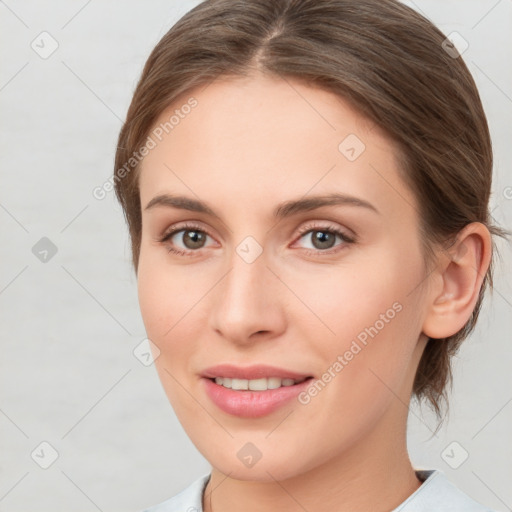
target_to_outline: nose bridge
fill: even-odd
[[[252,247],[244,253],[244,244],[242,243],[235,249],[230,260],[230,270],[227,276],[221,300],[226,299],[226,305],[228,309],[225,313],[234,317],[241,313],[247,318],[249,310],[255,311],[264,305],[265,286],[268,284],[268,276],[265,275],[269,272],[266,265],[267,259],[263,252],[255,258]]]
[[[262,247],[251,237],[246,237],[234,250],[229,261],[229,270],[220,284],[214,298],[212,320],[214,329],[232,341],[243,342],[248,340],[253,333],[263,331],[273,332],[281,329],[284,321],[279,304],[279,298],[278,281],[271,271],[267,268],[268,258]]]

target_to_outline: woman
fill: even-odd
[[[186,433],[213,468],[176,497],[148,510],[155,511],[265,511],[269,510],[488,511],[453,485],[438,469],[414,469],[406,451],[406,428],[410,399],[426,400],[440,416],[451,376],[450,358],[474,327],[486,285],[492,283],[493,236],[505,233],[491,224],[488,209],[492,170],[492,151],[487,124],[475,83],[453,44],[425,18],[395,0],[210,0],[192,9],[162,38],[147,61],[119,137],[114,181],[129,227],[142,316],[164,389]]]

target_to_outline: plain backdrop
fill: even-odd
[[[130,262],[130,246],[122,211],[111,192],[102,200],[95,199],[91,191],[111,177],[117,136],[146,57],[165,32],[198,1],[27,1],[0,0],[0,161],[1,177],[0,200],[0,295],[1,327],[0,388],[0,511],[137,511],[172,496],[210,468],[188,439],[169,405],[153,366],[145,366],[133,353],[146,336],[137,302],[136,281]],[[451,397],[451,413],[442,429],[434,435],[435,420],[426,408],[411,407],[409,423],[409,450],[415,467],[442,469],[465,493],[499,511],[511,510],[512,346],[511,244],[500,244],[503,260],[497,267],[495,294],[487,300],[477,328],[455,359],[455,383]],[[469,45],[463,55],[479,87],[494,141],[495,165],[492,211],[497,222],[510,229],[512,214],[512,66],[512,0],[418,0],[408,3],[436,23],[447,34],[456,30]]]

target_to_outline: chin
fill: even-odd
[[[222,461],[218,464],[212,464],[217,470],[233,479],[244,481],[270,482],[283,481],[298,475],[301,471],[294,462],[289,460],[285,461],[272,460],[264,462],[263,458],[252,467],[244,467],[238,459],[227,461]]]

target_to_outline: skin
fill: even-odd
[[[465,228],[450,253],[439,250],[434,272],[427,272],[420,244],[418,202],[399,175],[395,147],[380,129],[364,119],[343,100],[333,94],[299,83],[255,75],[246,78],[222,79],[195,90],[163,112],[155,126],[164,121],[192,95],[199,103],[145,158],[139,171],[143,224],[138,276],[139,303],[147,334],[160,352],[155,364],[167,396],[188,436],[213,467],[203,504],[205,511],[244,511],[362,510],[387,511],[396,507],[421,486],[406,452],[406,422],[414,375],[429,335],[441,338],[457,332],[469,318],[490,259],[490,235],[484,226],[475,222]],[[221,362],[244,366],[258,363],[278,366],[320,378],[363,330],[372,325],[396,302],[402,309],[306,406],[294,400],[269,415],[255,419],[240,418],[223,412],[206,396],[198,373]],[[277,220],[272,217],[273,208],[285,201],[334,192],[350,195],[371,203],[377,211],[354,205],[325,206]],[[218,216],[160,205],[145,209],[151,198],[164,193],[204,200]],[[203,247],[191,246],[183,230],[164,243],[160,237],[185,221],[195,223],[208,234]],[[352,244],[337,236],[331,248],[314,245],[311,228],[322,232],[333,227],[357,238]],[[337,147],[348,134],[354,134],[367,146],[358,158],[350,162]],[[247,236],[253,237],[264,251],[253,263],[246,263],[235,250]],[[261,459],[249,469],[236,454],[249,441],[262,453]],[[169,246],[190,252],[186,255],[169,254]]]

